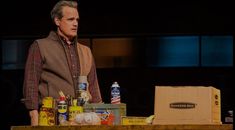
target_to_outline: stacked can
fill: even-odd
[[[120,87],[118,83],[116,82],[114,82],[111,87],[111,104],[120,104],[121,102]]]

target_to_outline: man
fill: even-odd
[[[24,87],[24,100],[26,108],[29,109],[29,113],[31,120],[31,125],[38,125],[38,112],[41,101],[44,97],[50,96],[56,99],[60,98],[59,97],[59,91],[61,91],[66,95],[70,95],[76,98],[76,90],[78,87],[79,76],[88,81],[89,86],[87,90],[90,96],[90,102],[95,103],[102,102],[98,81],[96,73],[96,69],[93,57],[89,48],[77,42],[77,34],[79,15],[77,8],[77,3],[74,1],[59,1],[54,7],[51,12],[51,17],[56,26],[56,31],[51,31],[47,38],[39,39],[34,41],[30,48],[26,64],[25,72]]]

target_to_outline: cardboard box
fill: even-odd
[[[122,119],[122,125],[148,125],[148,123],[146,122],[146,118],[148,117],[144,117],[130,116],[123,116]]]
[[[155,89],[155,96],[154,113],[155,117],[153,123],[154,124],[221,124],[221,109],[220,90],[210,86],[209,87],[201,86],[173,86],[175,87],[169,86],[156,86]]]
[[[93,103],[91,104],[85,104],[83,108],[84,110],[84,112],[96,112],[99,116],[101,119],[101,124],[104,125],[121,125],[121,118],[122,116],[126,116],[126,104],[123,103],[119,104],[107,104],[97,103]]]

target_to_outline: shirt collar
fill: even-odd
[[[56,32],[57,35],[62,42],[63,44],[70,45],[74,45],[77,41],[77,37],[73,37],[75,38],[71,41],[67,41],[64,37],[60,35]]]
[[[60,39],[64,42],[62,43],[66,43],[66,45],[74,45],[76,40],[75,39],[74,37],[73,41],[69,41],[67,40],[63,37],[59,35]]]

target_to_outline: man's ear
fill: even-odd
[[[54,21],[57,26],[61,25],[60,24],[60,20],[56,17],[55,19],[54,17]]]

